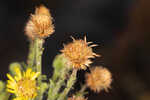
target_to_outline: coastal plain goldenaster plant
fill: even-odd
[[[25,33],[28,38],[30,44],[29,48],[29,52],[27,60],[27,62],[15,62],[9,65],[9,72],[7,75],[8,79],[6,85],[4,82],[0,81],[0,100],[87,100],[86,94],[88,93],[86,90],[88,87],[95,92],[99,92],[104,89],[106,90],[111,87],[110,86],[112,81],[112,77],[110,71],[109,72],[106,68],[98,67],[92,68],[91,67],[92,62],[93,63],[92,59],[93,59],[100,56],[99,54],[93,52],[93,47],[98,46],[91,42],[87,42],[87,40],[85,36],[84,39],[76,39],[72,37],[73,41],[72,43],[66,44],[62,50],[60,50],[60,54],[56,55],[56,56],[53,62],[53,70],[54,68],[53,74],[51,78],[47,78],[47,76],[42,74],[42,57],[44,50],[43,46],[45,39],[53,34],[55,30],[54,31],[53,19],[50,12],[48,8],[43,5],[38,6],[40,7],[36,7],[35,11],[30,17],[25,27]],[[85,83],[80,86],[81,87],[79,91],[76,91],[76,87],[74,87],[77,81],[77,75],[79,70],[83,70],[85,71],[90,67],[92,72],[86,74]],[[75,90],[76,92],[70,95],[69,95],[71,90]]]
[[[9,92],[15,94],[16,98],[13,100],[27,100],[34,99],[37,95],[37,91],[38,87],[36,82],[36,78],[38,77],[40,73],[38,72],[33,72],[31,68],[29,68],[25,71],[27,72],[21,72],[19,68],[17,68],[15,69],[16,75],[14,77],[9,74],[7,74],[7,78],[8,76],[9,80],[7,80],[7,85],[6,85],[8,93]]]

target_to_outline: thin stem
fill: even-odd
[[[35,45],[34,41],[30,41],[29,49],[29,53],[27,62],[29,67],[31,67],[34,69],[36,69],[32,67],[34,66],[35,60]]]
[[[42,75],[42,61],[43,47],[42,49],[43,44],[43,40],[41,39],[35,39],[35,48],[36,46],[35,50],[36,54],[35,53],[36,65],[36,71],[41,73]],[[41,86],[42,80],[41,74],[38,78],[38,85]],[[42,95],[39,89],[38,93],[39,92],[38,100],[42,100]]]
[[[70,78],[67,83],[67,85],[63,92],[62,92],[57,100],[64,100],[65,98],[68,94],[74,84],[76,80],[76,78],[77,70],[73,70],[72,74],[71,74]]]
[[[61,74],[59,79],[56,84],[56,85],[52,91],[53,91],[53,94],[49,94],[49,96],[48,96],[50,100],[56,100],[58,93],[60,89],[63,85],[66,78],[65,74],[66,75],[67,72],[68,74],[68,70],[69,71],[67,67],[66,67],[62,69],[62,74]],[[53,80],[54,82],[56,81],[54,80]]]
[[[53,80],[50,80],[49,88],[48,95],[48,96],[47,100],[54,100],[52,99],[53,97],[53,89],[55,86],[55,82],[54,84]]]
[[[84,94],[85,90],[87,89],[87,85],[85,84],[81,87],[81,91],[80,89],[79,93]]]
[[[10,98],[10,93],[6,92],[5,91],[6,94],[4,95],[6,95],[3,100],[9,100]]]
[[[42,46],[43,44],[43,40],[41,39],[36,39],[35,42],[36,48],[35,52],[36,50],[36,68],[37,72],[43,73],[42,72],[42,58],[43,50]],[[39,79],[37,80],[40,81]],[[38,77],[40,78],[42,77]]]

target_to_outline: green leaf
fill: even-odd
[[[13,62],[15,63],[11,63],[9,66],[9,70],[12,75],[15,75],[16,74],[14,69],[17,68],[22,69],[21,66],[21,64],[17,62]]]
[[[59,55],[57,55],[54,60],[53,62],[53,66],[55,69],[55,70],[59,71],[64,67],[66,66],[67,59],[61,54]]]
[[[61,54],[59,55],[57,55],[54,60],[53,63],[54,71],[53,78],[51,78],[55,81],[61,76],[63,72],[66,68],[67,59]],[[64,70],[64,68],[65,68],[65,69]]]
[[[40,87],[40,89],[42,94],[43,96],[43,94],[48,88],[48,84],[46,83],[42,83]]]
[[[5,85],[3,81],[0,81],[0,93],[3,92],[3,91],[5,87]]]

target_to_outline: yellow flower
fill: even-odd
[[[38,88],[36,83],[36,79],[39,75],[41,73],[37,72],[33,72],[31,68],[29,68],[26,70],[27,71],[22,73],[19,68],[15,68],[15,73],[17,74],[13,77],[9,74],[7,74],[7,76],[9,80],[7,82],[7,91],[16,95],[16,98],[13,100],[27,100],[34,99],[37,95],[37,90]]]
[[[85,98],[81,96],[76,96],[78,97],[74,96],[67,99],[70,100],[88,100],[86,99]]]
[[[84,40],[76,40],[73,38],[72,37],[73,41],[74,42],[67,44],[69,45],[64,45],[64,49],[62,50],[61,51],[65,57],[66,57],[73,68],[78,69],[86,69],[87,65],[88,67],[90,63],[91,65],[92,61],[90,59],[90,58],[94,58],[96,56],[100,56],[98,55],[92,51],[92,47],[97,46],[95,45],[94,44],[89,46],[89,44],[93,43],[92,42],[88,42],[87,43],[86,38],[85,36]]]
[[[36,8],[35,14],[33,14],[31,15],[29,20],[26,25],[25,30],[26,35],[30,38],[32,39],[39,38],[45,38],[51,35],[54,31],[54,27],[52,22],[52,18],[50,13],[48,9],[46,7],[42,6],[38,7],[40,8]]]
[[[91,68],[91,73],[87,73],[86,76],[86,83],[88,87],[91,87],[89,88],[95,92],[99,92],[104,89],[107,91],[108,91],[108,87],[109,89],[112,81],[112,76],[108,69],[101,67],[96,67],[92,69]]]

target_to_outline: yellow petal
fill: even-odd
[[[32,69],[30,68],[28,68],[26,72],[26,76],[25,74],[26,77],[30,77],[30,76]]]
[[[14,89],[14,87],[11,87],[13,86],[9,84],[9,86],[7,83],[6,87],[12,89]]]
[[[15,69],[16,74],[18,78],[19,81],[22,77],[22,75],[20,70],[17,66]]]
[[[33,75],[35,76],[32,76],[31,80],[35,80],[40,74],[40,72],[38,72]]]
[[[25,100],[19,97],[12,99],[15,100]]]
[[[15,91],[10,89],[7,89],[7,91],[11,93],[15,93]]]
[[[15,82],[15,81],[11,75],[9,74],[7,74],[7,76],[11,81]]]

